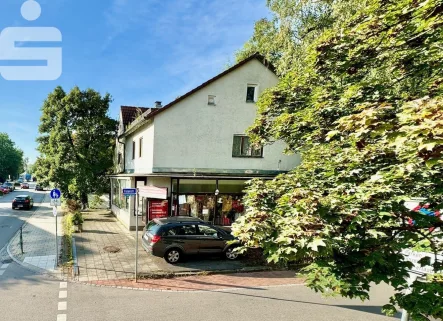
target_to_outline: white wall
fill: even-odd
[[[154,155],[153,166],[167,168],[185,168],[265,170],[288,170],[300,163],[297,155],[287,156],[282,154],[285,145],[281,142],[264,147],[263,158],[232,158],[233,134],[244,134],[247,128],[252,125],[256,115],[256,103],[246,103],[246,92],[248,84],[257,84],[259,93],[266,88],[277,85],[278,77],[255,59],[214,82],[155,117]],[[208,105],[208,95],[216,95],[216,106]]]
[[[154,124],[151,122],[150,124],[146,125],[141,129],[137,131],[133,134],[126,137],[125,144],[125,153],[126,171],[130,170],[134,170],[135,173],[139,173],[143,174],[148,173],[152,173],[153,161],[154,135]],[[140,137],[143,137],[142,157],[139,157],[139,145]],[[136,147],[135,159],[132,159],[132,143],[135,139]]]

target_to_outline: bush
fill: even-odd
[[[66,205],[68,209],[69,212],[73,213],[79,211],[81,208],[81,206],[79,202],[75,200],[69,199],[67,200],[66,201]]]
[[[84,221],[82,214],[80,211],[74,211],[76,212],[72,213],[72,224],[74,225],[78,225],[83,223]]]

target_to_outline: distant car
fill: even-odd
[[[42,185],[38,184],[35,185],[35,190],[38,191],[44,191],[44,189]]]
[[[19,183],[23,183],[23,179],[21,178],[20,178],[16,181]]]
[[[10,192],[8,187],[0,186],[0,191],[4,194],[9,194],[9,192]]]
[[[239,256],[234,250],[238,243],[232,235],[227,231],[218,227],[203,222],[199,219],[189,217],[183,218],[170,217],[168,218],[155,219],[149,222],[142,237],[142,245],[145,250],[152,255],[162,257],[170,264],[174,264],[180,261],[185,255],[194,254],[202,255],[207,254],[221,254],[230,260],[235,260]],[[234,241],[233,245],[230,241]]]
[[[17,209],[15,208],[23,209],[27,209],[29,210],[33,208],[34,203],[33,198],[28,195],[19,195],[14,198],[12,202],[12,209]]]
[[[10,182],[7,182],[3,184],[3,186],[8,188],[10,192],[14,191],[15,189],[15,188],[14,184]]]
[[[29,184],[27,183],[21,183],[20,188],[23,189],[29,189]]]

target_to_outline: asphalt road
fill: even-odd
[[[30,183],[30,189],[26,189],[22,190],[20,188],[16,188],[16,190],[7,194],[0,198],[0,249],[2,249],[20,228],[26,220],[26,219],[30,217],[34,211],[38,209],[38,205],[43,199],[46,192],[38,191],[34,191],[35,183]],[[12,210],[12,200],[19,195],[29,195],[34,198],[34,207],[30,210]]]

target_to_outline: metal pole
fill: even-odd
[[[21,253],[24,254],[23,245],[23,234],[22,225],[20,228],[20,241]]]
[[[136,202],[136,242],[135,261],[135,281],[137,284],[138,266],[138,223],[139,197],[138,190],[137,188],[137,193],[135,198]]]
[[[55,235],[56,251],[56,266],[58,266],[58,245],[57,236],[58,232],[57,215],[57,206],[55,206],[56,215],[55,216],[55,223],[56,231]]]
[[[407,293],[410,293],[411,291],[410,287],[412,284],[412,283],[416,281],[418,277],[416,274],[412,274],[414,275],[410,275],[409,278],[408,283],[409,287],[407,291]],[[410,319],[408,311],[407,311],[404,309],[402,310],[401,321],[409,321]]]

